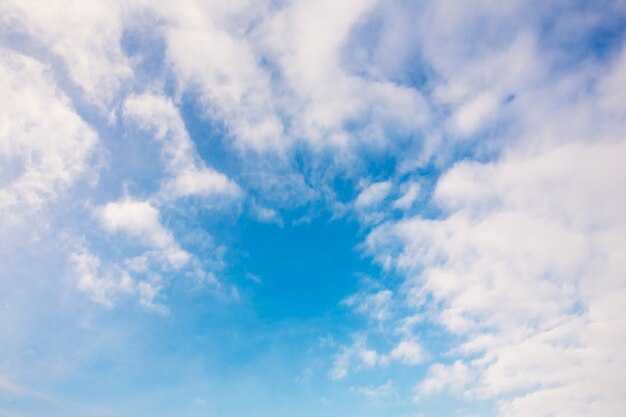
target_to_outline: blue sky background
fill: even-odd
[[[67,1],[0,1],[0,271],[0,416],[172,416],[225,417],[290,416],[368,417],[622,416],[624,409],[626,321],[626,181],[626,5],[621,1],[512,2],[408,1],[246,1]]]

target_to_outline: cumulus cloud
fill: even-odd
[[[99,136],[75,111],[68,98],[60,92],[45,66],[33,59],[13,52],[0,50],[0,92],[7,104],[0,112],[0,161],[3,177],[0,188],[0,210],[4,211],[7,220],[21,210],[40,208],[46,201],[53,200],[60,192],[68,189],[88,171],[89,163]]]
[[[353,308],[355,311],[365,315],[375,321],[384,322],[390,318],[392,314],[393,303],[392,299],[393,295],[392,291],[385,289],[373,293],[359,292],[350,296],[343,301],[343,304]]]
[[[451,121],[454,133],[460,136],[468,136],[475,133],[491,119],[494,118],[497,113],[499,102],[498,98],[491,93],[485,92],[461,105],[456,111]]]
[[[403,194],[393,202],[393,207],[404,211],[409,210],[420,196],[421,188],[420,183],[410,181],[402,185],[403,190]]]
[[[420,396],[447,389],[469,397],[499,399],[501,415],[612,416],[625,404],[615,388],[624,384],[626,358],[619,347],[624,343],[626,312],[618,302],[626,289],[623,272],[626,200],[622,191],[626,156],[624,133],[623,45],[618,45],[608,60],[602,62],[589,58],[587,64],[556,73],[554,69],[563,56],[546,50],[534,27],[546,9],[526,10],[510,4],[470,10],[450,1],[426,4],[425,36],[420,51],[444,78],[434,89],[434,98],[451,109],[444,126],[455,141],[481,133],[486,139],[475,145],[500,149],[491,161],[459,161],[438,180],[432,201],[441,212],[436,216],[415,216],[376,227],[366,240],[372,253],[384,267],[403,273],[406,282],[397,291],[414,314],[423,314],[462,341],[451,345],[448,354],[458,359],[453,365],[434,365],[417,389]],[[606,17],[594,7],[571,11],[559,31],[567,32],[581,20],[585,31]],[[498,43],[493,36],[481,36],[483,32],[498,33]],[[525,22],[518,22],[517,13],[526,13]],[[550,42],[562,43],[561,33]],[[477,35],[467,42],[468,32]],[[619,5],[610,9],[619,14]]]
[[[467,385],[471,378],[470,369],[466,364],[459,360],[450,365],[436,364],[431,365],[424,380],[420,383],[416,389],[417,399],[422,395],[435,393],[447,389],[459,392]]]
[[[161,194],[168,199],[177,198],[194,195],[217,198],[231,199],[240,197],[241,191],[240,187],[224,175],[207,166],[196,154],[195,147],[176,108],[170,99],[160,96],[146,94],[137,96],[130,96],[125,100],[123,113],[124,117],[137,123],[141,128],[151,131],[162,144],[162,153],[166,168],[171,177],[164,181]]]
[[[152,246],[157,247],[164,247],[171,243],[171,236],[163,227],[160,223],[158,217],[158,210],[152,206],[149,202],[141,201],[126,200],[118,203],[109,203],[102,208],[99,213],[100,218],[105,229],[111,232],[122,231],[140,238]]]
[[[115,276],[109,272],[105,277],[101,276],[101,262],[99,258],[88,252],[82,250],[71,255],[70,259],[74,267],[74,271],[77,277],[77,288],[81,291],[85,292],[94,301],[110,308],[114,305],[113,299],[119,294],[134,292],[134,283],[129,275],[124,270],[117,270]]]
[[[390,134],[409,135],[422,130],[428,118],[428,105],[420,92],[383,78],[369,79],[344,67],[343,50],[353,28],[372,8],[375,2],[334,1],[315,4],[299,1],[277,4],[269,2],[233,2],[228,8],[205,2],[187,1],[176,6],[164,4],[152,5],[150,12],[163,18],[162,34],[165,47],[165,59],[174,71],[181,90],[198,92],[200,104],[208,117],[224,123],[239,149],[288,155],[297,143],[303,142],[315,150],[357,150],[361,144],[381,148],[390,146],[385,137]],[[337,162],[353,160],[350,152],[336,153]],[[250,27],[246,32],[240,27]]]
[[[94,214],[104,230],[111,234],[117,234],[124,241],[144,248],[139,255],[116,259],[109,259],[104,263],[98,255],[81,248],[70,255],[69,259],[76,277],[76,287],[92,300],[109,308],[113,307],[118,299],[124,295],[134,295],[142,305],[149,309],[166,314],[167,308],[156,301],[160,295],[165,281],[162,276],[186,268],[205,282],[205,273],[193,255],[183,249],[170,231],[161,223],[158,208],[148,201],[140,201],[127,198],[116,202],[111,202],[94,209]],[[208,282],[215,284],[215,280],[209,277]]]
[[[390,357],[395,360],[399,361],[404,364],[409,365],[414,365],[422,363],[426,357],[420,344],[413,340],[402,340],[390,353]]]
[[[274,209],[263,206],[253,202],[252,207],[252,212],[255,218],[261,222],[266,223],[274,223],[282,227],[283,225],[283,221],[278,212]]]
[[[170,5],[155,8],[157,12],[166,17],[169,23],[164,31],[167,48],[166,57],[173,67],[184,88],[200,92],[202,105],[208,116],[218,119],[227,125],[241,147],[259,150],[280,151],[286,144],[283,133],[284,128],[280,119],[272,90],[271,75],[264,69],[254,51],[254,46],[239,29],[242,21],[250,23],[264,14],[265,2],[235,2],[229,7],[221,7],[205,2],[187,1],[184,7]]]
[[[159,211],[147,201],[138,201],[128,199],[118,202],[111,202],[95,211],[104,229],[110,232],[120,232],[128,235],[153,248],[159,249],[173,268],[180,268],[189,261],[190,255],[185,251],[181,249],[171,233],[161,223],[159,219]]]
[[[154,310],[165,312],[166,308],[155,302],[168,279],[162,279],[161,275],[170,275],[172,271],[185,270],[185,274],[195,277],[198,283],[215,285],[219,282],[212,272],[207,272],[198,258],[182,248],[172,232],[161,223],[161,210],[182,197],[197,196],[205,198],[207,202],[228,203],[240,197],[242,192],[238,185],[222,174],[209,167],[199,158],[177,109],[170,99],[161,96],[146,94],[130,96],[125,100],[122,113],[125,119],[152,134],[156,142],[160,145],[163,163],[165,170],[159,191],[149,199],[136,199],[129,196],[92,209],[103,230],[120,238],[123,243],[142,248],[139,255],[113,260],[101,265],[97,255],[88,256],[79,254],[71,256],[78,277],[77,284],[79,289],[89,294],[91,299],[111,308],[116,294],[124,292],[135,294],[143,305]]]
[[[76,288],[87,295],[93,302],[100,304],[110,309],[114,307],[121,297],[134,295],[139,298],[139,303],[148,309],[164,314],[168,311],[167,307],[156,301],[162,288],[161,276],[153,273],[142,280],[132,276],[132,268],[126,269],[119,265],[104,262],[96,255],[83,248],[79,248],[68,257],[76,280]]]
[[[284,98],[292,107],[288,114],[292,122],[294,136],[306,138],[315,148],[330,146],[336,148],[351,148],[358,142],[387,146],[385,136],[394,132],[414,132],[424,125],[429,109],[419,91],[383,79],[373,80],[347,71],[343,64],[343,46],[347,41],[352,29],[374,6],[374,2],[340,1],[324,1],[313,4],[302,1],[296,1],[279,10],[261,28],[261,39],[267,55],[281,71],[283,84],[288,88]],[[355,132],[343,127],[351,124],[356,126]],[[318,28],[322,25],[326,28],[322,34]]]
[[[392,184],[388,181],[382,181],[373,183],[365,187],[357,197],[354,203],[356,209],[365,209],[376,205],[382,202],[390,193],[392,189]]]
[[[11,30],[21,34],[48,48],[52,53],[61,59],[72,81],[77,84],[92,103],[108,113],[108,107],[122,86],[123,82],[133,76],[127,57],[123,54],[120,43],[124,25],[124,8],[119,1],[100,1],[88,2],[58,1],[52,2],[36,0],[27,2],[10,0],[3,3],[0,14],[6,30]]]
[[[240,191],[239,187],[224,175],[208,168],[204,168],[188,167],[188,169],[177,173],[176,177],[164,183],[164,194],[176,197],[182,197],[191,195],[214,196],[223,196],[227,198],[236,197],[240,195]]]
[[[361,335],[357,335],[354,341],[351,345],[342,347],[340,351],[335,358],[332,369],[329,374],[332,379],[339,380],[345,378],[351,370],[355,370],[374,367],[378,365],[383,365],[387,363],[387,358],[376,351],[367,347],[367,340],[365,336]]]
[[[462,355],[479,354],[480,359],[469,365],[480,373],[473,388],[475,395],[488,397],[524,392],[502,403],[502,413],[506,415],[550,414],[610,416],[624,404],[616,389],[626,363],[621,347],[624,341],[624,310],[620,301],[626,293],[626,284],[623,279],[626,226],[623,214],[626,210],[623,185],[626,144],[620,137],[612,140],[567,143],[530,155],[512,151],[500,161],[485,164],[469,162],[459,163],[440,180],[434,197],[444,212],[443,218],[430,220],[417,217],[378,227],[367,240],[373,250],[388,249],[396,267],[407,274],[409,287],[406,303],[417,308],[433,299],[438,311],[432,318],[467,341],[456,350]],[[421,390],[428,393],[438,387],[439,383],[429,382]],[[564,398],[582,398],[574,405]]]

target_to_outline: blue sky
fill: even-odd
[[[626,5],[622,1],[504,2],[332,0],[307,1],[69,1],[7,0],[0,3],[0,315],[0,417],[66,416],[227,417],[286,416],[375,417],[621,416],[626,406],[622,393],[626,374],[626,193]]]

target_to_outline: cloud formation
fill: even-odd
[[[368,244],[382,262],[389,262],[406,276],[405,302],[417,310],[428,304],[431,318],[466,341],[450,351],[458,357],[475,357],[467,365],[479,375],[470,392],[479,397],[496,397],[505,394],[513,397],[500,403],[502,415],[588,415],[611,416],[624,406],[614,378],[624,374],[626,361],[621,352],[626,328],[621,300],[626,295],[626,284],[623,279],[626,226],[623,214],[626,210],[626,201],[622,194],[626,145],[620,136],[610,137],[527,146],[532,140],[508,151],[500,160],[487,163],[459,162],[440,179],[433,197],[443,213],[440,219],[413,217],[379,226],[368,236]],[[422,393],[442,388],[448,379],[453,389],[458,378],[444,377],[446,368],[437,367],[421,386]]]
[[[98,134],[77,115],[70,101],[57,87],[51,75],[44,66],[33,59],[10,51],[0,50],[0,90],[7,104],[0,114],[0,161],[2,165],[3,181],[0,190],[0,210],[8,221],[19,221],[19,213],[24,210],[30,211],[39,208],[75,183],[89,169],[89,161],[98,142]]]
[[[329,224],[356,225],[349,233],[366,237],[357,250],[383,268],[372,275],[354,294],[338,294],[328,332],[346,342],[308,368],[324,368],[334,387],[386,402],[404,396],[418,408],[436,394],[467,404],[488,402],[500,416],[617,416],[626,406],[622,393],[626,372],[626,278],[626,138],[626,7],[619,1],[550,3],[431,1],[199,1],[3,1],[0,9],[0,192],[0,288],[23,301],[7,313],[0,342],[10,342],[25,364],[37,337],[19,333],[39,316],[37,297],[63,300],[59,315],[79,312],[106,315],[137,304],[152,312],[168,313],[168,300],[209,286],[241,303],[247,314],[211,313],[226,320],[213,327],[229,327],[233,317],[261,315],[262,298],[293,297],[293,291],[263,292],[296,279],[281,276],[283,263],[300,261],[281,258],[280,250],[268,250],[273,273],[240,272],[251,260],[250,251],[299,228],[319,229],[318,219],[330,217]],[[339,288],[348,277],[319,276],[319,288]],[[0,392],[29,391],[2,374]],[[185,305],[178,313],[185,318],[215,302],[202,298],[203,308]],[[203,322],[180,327],[185,331],[215,331]],[[248,329],[232,331],[244,341],[259,335]],[[356,236],[326,235],[318,239],[349,240]],[[200,336],[180,333],[181,345]],[[304,250],[306,261],[325,254]]]
[[[171,178],[167,179],[162,186],[161,194],[164,199],[174,199],[194,195],[207,197],[232,199],[240,196],[242,190],[224,175],[208,167],[196,154],[194,145],[174,104],[164,97],[145,94],[140,96],[129,96],[124,103],[123,114],[126,119],[136,122],[140,127],[153,133],[156,140],[160,141],[162,145],[161,155],[164,160],[165,169]]]

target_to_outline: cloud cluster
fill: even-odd
[[[49,2],[36,0],[27,2],[10,0],[3,3],[0,15],[6,32],[13,32],[25,38],[25,43],[30,45],[43,59],[60,59],[72,82],[79,86],[88,102],[108,114],[112,103],[124,82],[130,80],[133,75],[129,60],[124,54],[119,41],[123,32],[126,15],[123,5],[119,1],[79,3],[68,1]],[[26,45],[15,45],[20,49]],[[42,54],[41,49],[47,51]]]
[[[380,77],[372,78],[353,72],[345,66],[343,48],[349,41],[353,28],[373,10],[375,2],[327,2],[314,5],[303,2],[282,3],[238,1],[227,5],[190,0],[174,6],[163,2],[98,2],[78,5],[71,2],[4,2],[1,12],[7,46],[30,55],[28,65],[49,68],[47,78],[62,85],[69,98],[36,85],[38,76],[32,74],[22,81],[3,76],[12,95],[31,89],[41,94],[56,95],[71,110],[70,100],[82,106],[82,116],[89,118],[92,128],[77,115],[59,128],[50,125],[36,135],[60,137],[31,144],[64,147],[46,152],[37,170],[42,180],[25,177],[3,196],[3,206],[18,197],[33,201],[57,188],[61,182],[70,184],[86,166],[82,165],[98,137],[91,129],[136,127],[151,136],[160,149],[163,172],[159,190],[151,195],[131,196],[126,192],[105,202],[90,203],[104,232],[124,234],[152,251],[157,250],[179,267],[194,257],[181,249],[172,232],[160,223],[161,211],[171,209],[190,197],[201,198],[205,207],[231,204],[245,196],[242,186],[206,164],[197,153],[178,109],[182,95],[192,95],[206,120],[224,126],[235,147],[227,150],[242,155],[242,161],[256,161],[247,185],[279,196],[269,200],[285,202],[283,189],[293,197],[305,199],[315,194],[309,184],[319,182],[319,173],[305,181],[289,159],[302,146],[315,153],[305,156],[312,170],[329,171],[314,159],[317,152],[334,152],[330,165],[343,164],[348,170],[360,147],[389,148],[388,137],[397,134],[406,137],[416,134],[425,125],[428,106],[420,91]],[[261,221],[282,222],[278,212],[261,200],[251,202],[251,212]],[[25,120],[7,135],[24,149],[23,132],[35,133]],[[98,241],[78,243],[78,252],[95,251]],[[11,166],[21,165],[15,158],[21,150],[4,149]],[[34,111],[16,106],[13,124]],[[37,120],[39,124],[52,117],[68,117],[53,112]],[[323,37],[317,29],[333,19]],[[102,145],[101,156],[106,160],[107,144]],[[112,263],[119,267],[129,261],[121,259]],[[334,193],[322,184],[323,194]],[[28,160],[37,161],[29,150]]]
[[[406,366],[414,366],[424,363],[428,357],[421,345],[416,339],[402,339],[386,354],[380,352],[372,348],[368,347],[368,341],[365,335],[361,334],[355,336],[352,344],[341,347],[339,351],[334,358],[333,365],[329,373],[330,379],[339,380],[346,378],[349,374],[363,370],[386,366],[393,362]]]
[[[191,140],[177,109],[171,101],[164,97],[146,94],[138,96],[130,96],[124,101],[123,114],[124,118],[139,125],[139,127],[152,133],[155,139],[161,143],[165,169],[170,178],[165,181],[160,192],[160,198],[170,200],[190,196],[202,196],[210,199],[221,198],[228,200],[236,199],[242,194],[239,186],[224,175],[208,167],[196,154],[193,141]]]
[[[623,276],[626,227],[623,215],[626,205],[622,195],[626,146],[621,142],[568,146],[532,158],[509,159],[493,164],[460,163],[439,182],[436,197],[446,211],[445,217],[437,220],[411,219],[383,226],[370,235],[369,244],[378,249],[391,239],[393,245],[401,244],[400,252],[390,254],[395,266],[407,275],[406,302],[417,309],[429,303],[433,319],[467,341],[454,349],[456,355],[475,357],[470,364],[481,373],[473,389],[476,395],[489,397],[515,393],[514,399],[501,404],[505,415],[527,415],[530,411],[542,415],[589,415],[610,416],[625,405],[617,387],[626,370],[626,359],[620,346],[626,341],[625,311],[621,302],[626,294],[626,283]],[[424,382],[420,390],[427,392],[439,384]],[[568,398],[579,398],[580,403],[572,404]]]
[[[493,162],[462,161],[455,165],[438,180],[433,199],[443,214],[436,218],[410,217],[375,227],[366,242],[379,261],[402,272],[406,279],[402,292],[407,306],[426,311],[431,319],[465,342],[449,348],[451,355],[461,358],[450,367],[435,363],[417,390],[422,394],[443,389],[446,385],[458,390],[469,384],[464,393],[479,398],[500,398],[501,415],[614,416],[626,405],[618,390],[626,373],[626,356],[622,353],[626,335],[626,313],[622,301],[626,295],[624,252],[626,248],[626,202],[623,191],[625,175],[626,145],[623,135],[623,107],[611,104],[624,102],[624,91],[615,74],[623,73],[624,49],[596,81],[597,87],[583,98],[566,102],[552,94],[548,96],[554,106],[542,119],[533,111],[526,111],[517,118],[523,125],[524,140],[519,140]],[[554,126],[583,114],[573,125]]]
[[[390,334],[420,331],[413,319],[438,324],[452,336],[446,354],[429,367],[424,379],[415,385],[416,401],[443,390],[470,400],[487,399],[497,401],[500,415],[615,416],[625,406],[618,387],[624,383],[626,358],[621,352],[626,329],[626,313],[619,301],[625,297],[624,260],[626,241],[624,182],[626,153],[623,74],[626,51],[620,41],[605,61],[590,57],[564,71],[560,65],[568,59],[550,47],[558,49],[577,22],[590,32],[597,23],[611,19],[594,7],[569,10],[556,32],[540,35],[535,26],[554,9],[540,7],[535,10],[509,5],[465,8],[449,1],[425,6],[423,27],[430,35],[424,37],[419,50],[442,78],[431,86],[436,105],[448,109],[442,121],[444,133],[459,146],[471,142],[474,154],[446,169],[436,183],[427,215],[407,212],[402,219],[382,222],[380,217],[359,217],[374,228],[366,240],[367,250],[380,264],[401,274],[405,282],[394,290],[395,310],[386,323]],[[411,188],[408,182],[400,185],[407,191],[406,206],[402,198],[393,203],[395,208],[410,207],[422,188]],[[380,307],[363,299],[354,309],[374,317],[379,316]],[[355,207],[361,207],[371,190],[367,189],[355,199]],[[613,3],[612,12],[623,14],[623,9]]]
[[[90,295],[93,300],[110,307],[118,294],[137,294],[142,305],[164,312],[168,309],[154,301],[165,284],[163,277],[185,268],[200,281],[217,284],[213,273],[204,271],[199,259],[183,249],[173,234],[161,221],[160,207],[175,204],[178,199],[196,197],[204,199],[205,204],[230,205],[243,195],[239,186],[224,175],[207,166],[198,156],[177,109],[170,100],[160,96],[145,94],[130,96],[125,100],[122,114],[125,120],[136,124],[141,130],[145,130],[159,143],[165,172],[159,190],[150,199],[142,200],[126,197],[122,200],[110,202],[94,209],[94,215],[104,231],[121,237],[132,244],[142,246],[145,250],[136,256],[128,256],[105,267],[98,257],[81,248],[71,256],[78,282],[78,288]]]
[[[98,139],[97,133],[77,115],[70,101],[58,88],[46,68],[35,60],[20,54],[0,49],[0,91],[6,103],[0,115],[0,161],[2,168],[2,182],[0,186],[0,211],[7,222],[23,220],[19,215],[39,208],[75,183],[78,177],[86,173]]]

